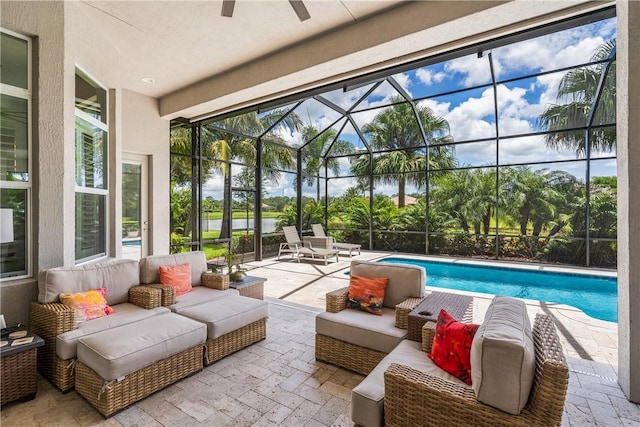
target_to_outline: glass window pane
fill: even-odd
[[[0,179],[10,181],[21,181],[25,182],[29,181],[28,170],[28,163],[29,159],[28,148],[28,100],[22,99],[3,94],[0,97],[0,110],[2,113],[0,116]]]
[[[76,186],[100,189],[107,189],[106,171],[107,149],[107,133],[99,128],[82,119],[76,117]]]
[[[106,240],[105,236],[106,224],[106,196],[102,195],[83,193],[78,192],[75,197],[76,203],[76,231],[75,236],[76,262],[84,261],[106,255]]]
[[[584,151],[576,148],[563,145],[558,145],[549,139],[555,138],[555,134],[540,135],[501,139],[499,147],[499,161],[501,165],[535,162],[566,160],[580,159],[584,158]]]
[[[2,65],[2,72],[0,73],[1,83],[25,89],[28,89],[28,41],[15,37],[3,32],[0,37],[0,62]]]
[[[106,103],[107,95],[107,91],[99,86],[81,73],[76,71],[75,84],[75,106],[82,111],[105,124],[107,123],[107,107]]]
[[[27,256],[28,252],[27,231],[27,190],[23,189],[0,189],[0,223],[1,228],[0,239],[0,251],[1,255],[0,268],[0,278],[8,277],[26,275],[27,271]]]

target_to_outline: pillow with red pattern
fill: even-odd
[[[76,310],[76,319],[78,323],[91,320],[112,314],[116,311],[108,305],[106,299],[106,288],[98,288],[98,289],[77,293],[62,293],[58,296],[63,304]]]
[[[191,264],[189,263],[173,266],[160,266],[159,271],[160,283],[164,285],[169,285],[175,287],[176,296],[186,294],[192,290],[191,279]]]
[[[385,290],[388,283],[388,278],[366,277],[351,275],[348,296],[348,307],[366,311],[373,314],[382,315],[382,306]]]
[[[455,319],[443,308],[439,313],[436,327],[436,331],[431,351],[428,356],[439,367],[452,375],[457,377],[469,385],[471,385],[471,368],[470,355],[471,347],[474,336],[480,325],[460,322]]]

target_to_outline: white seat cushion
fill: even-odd
[[[206,325],[173,313],[167,313],[156,316],[81,338],[78,344],[78,360],[92,369],[102,378],[106,381],[118,379],[143,368],[193,347],[204,343],[206,339]]]
[[[207,326],[207,338],[214,339],[257,321],[268,317],[268,302],[261,300],[236,295],[218,299],[178,310],[178,314],[203,323]]]
[[[239,292],[235,289],[219,290],[208,288],[203,286],[199,286],[184,294],[176,297],[176,302],[172,305],[168,307],[171,311],[176,312],[192,306],[215,300],[221,298],[225,298],[231,296],[239,296]]]
[[[80,339],[87,336],[144,319],[161,314],[171,312],[166,307],[159,307],[147,310],[130,303],[123,303],[112,306],[115,311],[113,314],[88,321],[79,323],[78,328],[61,334],[56,337],[56,353],[58,357],[64,360],[75,358],[77,353],[77,345]]]
[[[479,401],[511,414],[518,415],[527,402],[535,373],[535,354],[530,321],[523,301],[515,298],[496,296],[487,311],[483,322],[475,334],[471,349],[471,364],[472,386]]]
[[[381,317],[364,311],[348,308],[336,313],[322,312],[316,316],[316,333],[343,341],[362,347],[382,352],[388,353],[402,341],[408,332],[395,327],[395,310],[383,307]]]
[[[357,261],[355,260],[351,262],[351,269],[350,273],[353,275],[367,277],[385,277],[389,279],[385,292],[383,306],[394,309],[396,305],[400,304],[410,297],[424,297],[425,293],[426,273],[424,268],[416,265],[387,263],[383,262]]]
[[[434,364],[432,360],[428,358],[427,353],[421,351],[421,343],[408,340],[404,340],[392,351],[387,355],[361,383],[352,390],[351,397],[351,411],[353,423],[369,427],[384,426],[384,420],[383,412],[384,406],[384,373],[392,363],[402,364],[431,375],[439,377],[463,386],[468,387],[464,382],[444,371]]]

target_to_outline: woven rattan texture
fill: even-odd
[[[206,272],[201,275],[201,285],[212,289],[223,290],[229,289],[229,276],[224,274],[214,273],[210,272]]]
[[[128,294],[128,302],[136,305],[142,308],[151,309],[162,306],[162,292],[160,288],[151,286],[146,286],[135,286],[130,288]]]
[[[347,305],[348,297],[348,287],[329,292],[326,295],[326,311],[332,313],[336,313],[346,309]]]
[[[128,375],[121,381],[111,381],[107,383],[94,371],[86,365],[78,361],[76,367],[76,391],[82,396],[104,416],[108,417],[134,403],[167,386],[202,369],[203,365],[203,347],[199,345],[162,360]]]
[[[145,285],[152,288],[159,289],[161,293],[161,305],[165,307],[175,304],[176,300],[175,287],[169,285],[155,284],[151,284],[149,285]]]
[[[396,320],[395,325],[397,328],[404,329],[408,329],[408,321],[407,317],[410,312],[424,299],[422,298],[407,298],[406,300],[399,304],[395,308]]]
[[[30,321],[30,330],[41,337],[45,343],[38,351],[38,369],[42,375],[49,379],[58,389],[64,392],[70,390],[74,387],[73,371],[68,365],[73,361],[65,361],[58,358],[56,354],[56,337],[60,334],[77,328],[77,326],[75,310],[60,303],[55,303],[43,304],[34,302],[31,304]]]
[[[316,359],[325,362],[345,368],[367,376],[386,355],[386,353],[381,352],[362,347],[320,334],[316,334],[316,342],[315,353]]]
[[[36,393],[37,389],[37,372],[36,368],[37,360],[37,349],[33,348],[22,352],[3,357],[0,362],[2,383],[0,389],[0,399],[2,404]]]
[[[493,426],[560,426],[568,385],[569,373],[556,330],[551,317],[538,314],[534,322],[533,334],[536,357],[536,372],[529,401],[523,410],[519,415],[511,415],[478,402],[471,388],[428,375],[404,365],[392,364],[385,373],[385,389],[384,410],[386,426]]]
[[[246,286],[238,287],[237,289],[241,297],[242,296],[248,297],[262,300],[264,299],[264,282],[260,282]]]
[[[235,330],[215,339],[208,339],[206,342],[206,363],[210,364],[226,356],[244,348],[254,343],[266,338],[266,319],[261,319],[241,328]]]
[[[407,339],[415,341],[421,341],[422,333],[422,326],[428,321],[436,321],[439,313],[442,308],[446,309],[453,317],[462,321],[470,321],[472,317],[473,298],[471,296],[454,294],[443,292],[432,292],[428,295],[408,314],[407,318],[408,328]],[[427,315],[420,313],[431,313]]]

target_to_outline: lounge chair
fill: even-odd
[[[278,257],[278,261],[282,253],[291,253],[292,257],[296,257],[299,263],[302,256],[311,257],[313,261],[317,258],[320,259],[324,259],[325,265],[327,265],[328,258],[335,256],[337,262],[338,260],[339,250],[332,248],[323,248],[315,247],[308,241],[305,245],[300,238],[297,230],[295,226],[283,226],[282,228],[285,235],[286,242],[280,243]]]
[[[359,256],[361,252],[361,245],[352,243],[337,242],[333,241],[333,249],[340,250],[348,250],[350,259],[352,256],[352,251],[357,250]],[[323,226],[320,224],[313,224],[312,229],[315,237],[327,237],[324,230]]]

